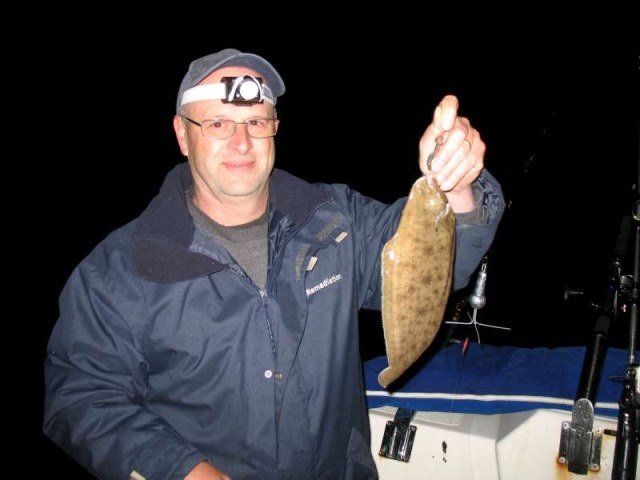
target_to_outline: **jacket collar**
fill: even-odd
[[[194,224],[187,208],[185,194],[194,184],[187,162],[176,166],[167,176],[159,192],[139,218],[134,235],[134,263],[136,271],[140,276],[159,283],[168,283],[186,280],[214,273],[222,269],[223,265],[204,255],[189,250],[194,234]],[[270,206],[285,215],[293,225],[302,225],[315,211],[318,207],[332,199],[327,192],[279,169],[274,169],[270,181]]]

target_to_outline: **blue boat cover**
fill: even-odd
[[[409,408],[415,410],[485,414],[508,413],[542,408],[561,409],[571,411],[577,393],[586,347],[533,348],[501,347],[471,343],[463,357],[461,344],[452,345],[438,352],[408,375],[408,379],[395,390],[386,391],[379,385],[377,379],[379,372],[387,366],[387,357],[377,357],[365,362],[364,368],[368,407],[392,406]],[[608,348],[602,372],[596,402],[596,414],[617,417],[622,388],[621,378],[614,382],[610,377],[623,377],[627,363],[627,350]]]

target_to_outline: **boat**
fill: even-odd
[[[365,382],[371,430],[371,448],[381,480],[402,479],[490,480],[590,479],[612,479],[620,398],[623,384],[619,381],[627,366],[627,351],[620,349],[608,348],[603,366],[589,431],[590,447],[584,465],[575,457],[576,447],[568,441],[581,424],[584,401],[577,402],[581,369],[587,352],[585,347],[537,348],[522,348],[472,344],[464,350],[461,344],[454,344],[428,357],[410,373],[402,384],[389,392],[377,384],[377,375],[386,365],[386,357],[377,357],[365,362]],[[640,478],[640,468],[636,462],[636,478]]]

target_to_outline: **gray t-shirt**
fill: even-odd
[[[224,226],[216,222],[204,213],[193,201],[191,192],[186,193],[188,209],[194,221],[204,232],[227,250],[244,271],[261,290],[265,290],[268,264],[268,209],[257,219],[246,224],[235,226]]]

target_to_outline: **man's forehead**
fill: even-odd
[[[256,103],[252,105],[237,105],[230,103],[225,103],[220,100],[204,100],[185,105],[188,114],[198,118],[225,117],[235,117],[240,116],[244,117],[255,116],[271,116],[273,112],[273,106],[266,102],[262,103]]]

